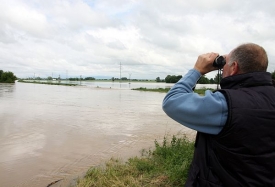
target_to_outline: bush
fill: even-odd
[[[0,70],[0,82],[3,83],[14,83],[17,78],[16,77],[12,72],[5,72],[2,70]]]

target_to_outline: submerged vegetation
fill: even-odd
[[[124,187],[128,186],[135,187],[175,187],[184,186],[189,168],[193,155],[194,147],[194,143],[189,141],[184,137],[179,139],[174,135],[170,141],[165,136],[162,143],[155,141],[155,146],[154,150],[143,150],[141,156],[131,158],[126,162],[122,162],[121,160],[112,158],[102,166],[94,167],[89,169],[84,178],[78,180],[76,187],[99,187],[97,186],[106,187],[115,186]]]

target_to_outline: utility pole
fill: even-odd
[[[131,81],[131,73],[129,73],[129,85]]]
[[[121,61],[120,63],[120,83],[121,81]]]

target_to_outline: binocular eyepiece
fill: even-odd
[[[213,64],[213,66],[219,68],[217,69],[222,69],[226,62],[224,57],[222,56],[217,56],[214,61]]]

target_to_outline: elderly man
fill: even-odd
[[[168,92],[163,101],[163,110],[173,119],[183,125],[198,131],[195,144],[195,150],[193,160],[189,171],[189,175],[185,186],[204,187],[211,187],[226,186],[230,187],[249,186],[275,186],[275,88],[272,83],[271,74],[266,71],[268,64],[268,58],[264,48],[256,44],[250,43],[239,45],[227,55],[225,55],[226,63],[223,68],[223,77],[220,84],[221,89],[214,92],[206,91],[204,97],[197,94],[192,90],[201,76],[209,72],[218,69],[213,66],[213,62],[219,53],[209,53],[200,55],[197,60],[194,67],[180,80],[174,85],[172,89]]]

